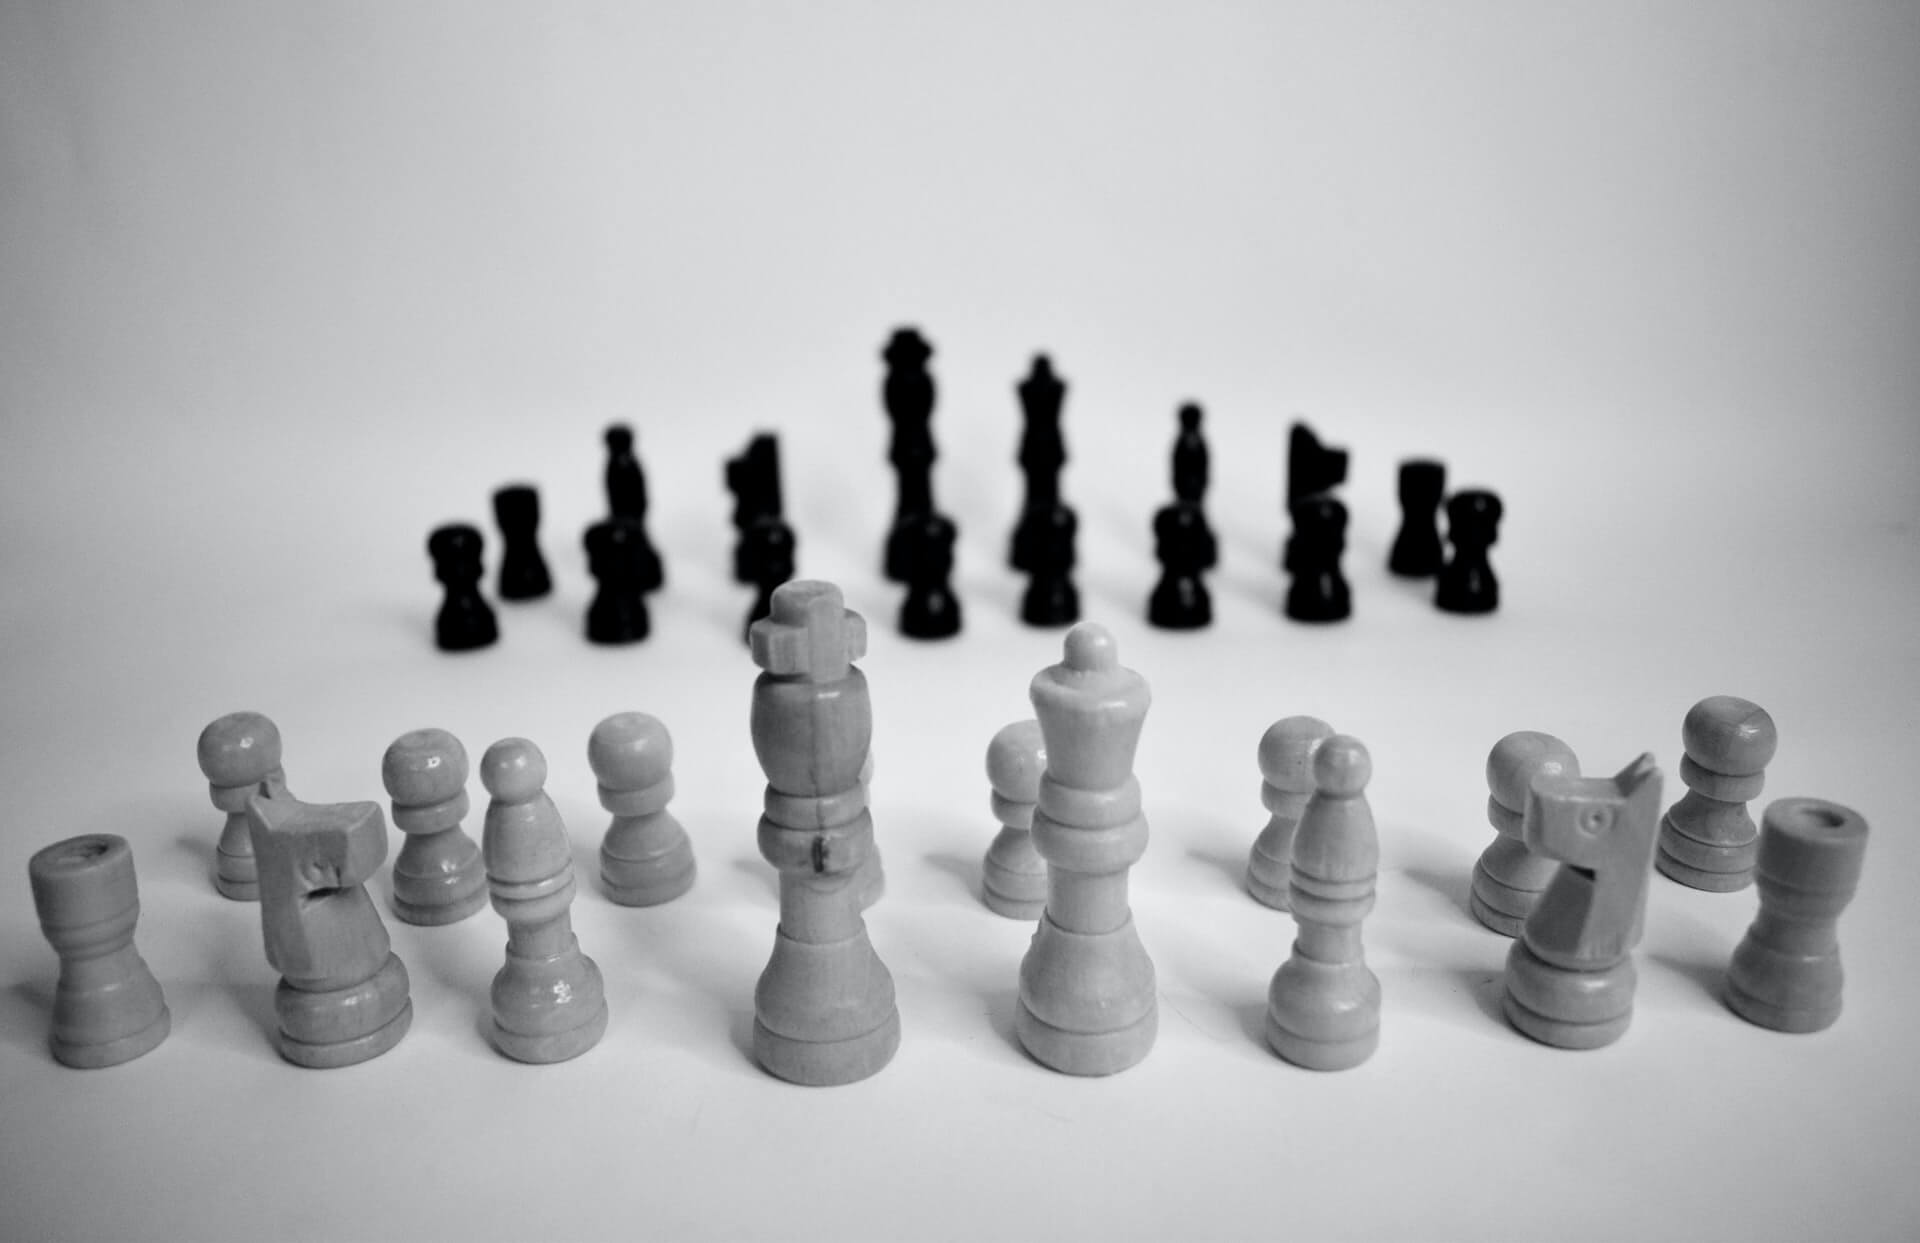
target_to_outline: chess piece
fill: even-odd
[[[751,584],[758,582],[753,572],[755,554],[748,549],[749,531],[759,520],[782,518],[783,510],[777,439],[772,433],[759,433],[752,438],[742,453],[726,462],[724,474],[727,488],[734,496],[732,519],[737,535],[734,556],[734,577],[738,583]]]
[[[586,615],[586,634],[591,642],[610,645],[636,642],[645,639],[650,631],[650,618],[644,594],[642,565],[644,537],[633,520],[619,519],[593,524],[583,536],[590,572],[598,586]]]
[[[633,557],[637,566],[638,588],[642,593],[651,593],[664,585],[664,566],[646,531],[648,495],[644,473],[634,450],[635,438],[631,428],[623,424],[614,424],[605,429],[604,438],[608,453],[605,476],[610,521],[626,520],[632,524]]]
[[[1041,627],[1069,625],[1079,620],[1080,608],[1079,594],[1071,576],[1076,560],[1077,516],[1064,504],[1055,503],[1045,514],[1043,521],[1033,538],[1031,576],[1022,598],[1021,617],[1027,625]]]
[[[898,476],[898,499],[885,550],[884,569],[889,580],[905,582],[910,569],[913,520],[934,512],[931,471],[936,455],[930,422],[936,398],[936,384],[926,368],[934,349],[913,328],[896,329],[882,353],[888,369],[883,386],[883,401],[893,428],[889,456]]]
[[[1746,805],[1763,791],[1765,769],[1777,747],[1777,730],[1768,712],[1749,701],[1731,696],[1711,696],[1694,705],[1683,720],[1682,739],[1685,753],[1678,772],[1689,791],[1666,812],[1660,824],[1656,865],[1664,875],[1688,887],[1711,892],[1731,892],[1752,884],[1760,836]]]
[[[1519,731],[1502,737],[1490,751],[1485,774],[1489,789],[1487,816],[1497,835],[1477,860],[1472,876],[1469,904],[1472,914],[1486,927],[1507,937],[1517,937],[1560,865],[1557,860],[1531,851],[1523,837],[1524,814],[1529,791],[1536,776],[1580,777],[1579,764],[1572,750],[1557,737],[1532,731]]]
[[[1660,776],[1651,755],[1643,755],[1612,778],[1540,775],[1532,782],[1523,821],[1523,838],[1529,849],[1562,863],[1511,948],[1506,961],[1504,1012],[1516,1030],[1541,1043],[1568,1049],[1594,1049],[1614,1042],[1630,1025],[1636,977],[1631,951],[1638,938],[1653,857],[1660,800]]]
[[[951,588],[956,533],[953,523],[943,515],[931,512],[908,520],[901,528],[908,534],[907,558],[901,570],[908,589],[900,616],[900,631],[909,637],[925,639],[948,638],[961,630],[962,613],[960,603]]]
[[[743,637],[750,632],[752,624],[770,613],[772,593],[778,586],[792,579],[796,571],[796,541],[792,528],[779,516],[757,518],[745,531],[737,556],[736,569],[744,572],[744,580],[753,584],[756,590],[755,600],[746,619]]]
[[[554,804],[544,790],[548,767],[539,747],[524,738],[506,738],[491,745],[481,759],[481,781],[491,797],[484,819],[482,846],[492,905],[508,924],[506,959],[491,985],[491,1041],[502,1054],[523,1063],[545,1064],[567,1060],[591,1049],[603,1035],[608,1019],[602,976],[595,962],[581,951],[572,927],[570,910],[576,891],[568,832]]]
[[[992,812],[1001,825],[983,860],[983,901],[988,908],[1010,919],[1037,920],[1045,906],[1047,877],[1046,866],[1033,844],[1030,832],[1047,754],[1038,721],[1028,720],[1006,725],[992,739],[986,754]]]
[[[1496,495],[1484,490],[1468,490],[1456,494],[1447,501],[1448,537],[1453,553],[1437,574],[1435,604],[1442,611],[1465,614],[1478,614],[1496,611],[1499,601],[1499,584],[1488,558],[1489,549],[1497,541],[1497,528],[1504,508]]]
[[[587,751],[589,764],[597,779],[599,803],[613,815],[600,847],[601,878],[608,897],[618,905],[639,907],[663,904],[685,893],[695,881],[696,865],[688,835],[667,807],[674,793],[672,740],[662,722],[642,712],[623,712],[605,718],[591,732]]]
[[[866,626],[860,615],[845,608],[839,587],[802,579],[775,589],[771,614],[751,629],[753,662],[763,670],[752,690],[751,731],[755,753],[768,781],[758,833],[759,851],[780,873],[780,916],[773,953],[755,988],[754,1057],[770,1074],[790,1082],[820,1086],[851,1083],[883,1069],[898,1047],[900,1031],[893,979],[871,945],[859,905],[860,872],[874,841],[863,773],[868,761],[873,716],[865,675],[851,663],[865,654]]]
[[[449,524],[432,531],[427,548],[435,566],[436,577],[446,590],[435,622],[436,644],[441,650],[451,652],[472,650],[492,645],[498,638],[497,620],[491,607],[481,595],[483,537],[477,528],[464,524]]]
[[[1437,519],[1445,487],[1445,465],[1437,460],[1412,459],[1400,463],[1398,478],[1398,497],[1402,515],[1401,526],[1390,551],[1389,570],[1396,575],[1406,577],[1429,577],[1438,572],[1444,559]]]
[[[247,801],[255,792],[278,798],[286,796],[285,776],[281,766],[282,744],[276,725],[258,712],[234,712],[214,720],[202,731],[197,744],[198,765],[208,780],[211,802],[227,815],[217,844],[214,881],[221,895],[240,901],[258,901],[257,871],[248,824]]]
[[[1336,498],[1323,494],[1304,497],[1293,505],[1294,532],[1287,545],[1287,569],[1292,576],[1283,611],[1293,620],[1316,623],[1343,620],[1351,615],[1350,587],[1340,568],[1348,517],[1346,507]]]
[[[306,804],[292,798],[255,795],[248,802],[249,823],[259,870],[261,913],[267,961],[283,975],[275,994],[276,1046],[283,1059],[307,1068],[335,1068],[366,1061],[394,1047],[407,1032],[412,1019],[409,976],[365,887],[387,856],[387,829],[377,803]]]
[[[1180,407],[1177,415],[1180,427],[1172,454],[1172,481],[1176,499],[1192,506],[1198,518],[1198,527],[1203,534],[1200,569],[1212,569],[1217,563],[1217,541],[1204,513],[1204,498],[1209,484],[1210,458],[1208,447],[1201,430],[1202,408],[1194,403],[1186,403]]]
[[[444,729],[428,728],[404,733],[387,748],[382,761],[382,780],[391,800],[392,824],[406,836],[392,872],[394,914],[405,923],[422,926],[440,926],[457,922],[480,910],[487,902],[486,876],[479,847],[461,826],[471,804],[465,788],[470,768],[467,753],[457,738]]]
[[[523,600],[544,597],[551,592],[551,577],[537,541],[540,514],[539,495],[534,487],[522,484],[504,487],[494,492],[493,503],[496,520],[503,539],[503,553],[499,573],[499,594],[503,600]]]
[[[1313,756],[1324,741],[1335,733],[1331,726],[1316,717],[1300,715],[1279,719],[1264,732],[1258,747],[1258,765],[1262,775],[1261,798],[1270,818],[1250,849],[1246,880],[1247,891],[1263,905],[1282,911],[1288,910],[1292,842],[1302,813],[1315,788],[1312,775]]]
[[[1290,512],[1296,502],[1308,496],[1326,492],[1346,481],[1350,457],[1346,450],[1324,445],[1304,422],[1296,421],[1290,426],[1287,470],[1286,505]]]
[[[1157,557],[1163,572],[1149,599],[1148,620],[1158,628],[1182,630],[1205,627],[1211,623],[1211,599],[1200,573],[1208,561],[1211,538],[1197,504],[1179,501],[1159,509],[1154,521]]]
[[[1033,939],[1020,967],[1015,1032],[1030,1056],[1054,1070],[1077,1075],[1110,1075],[1140,1062],[1151,1049],[1158,1029],[1154,969],[1134,926],[1127,895],[1129,869],[1143,856],[1149,834],[1132,762],[1152,694],[1144,678],[1118,663],[1117,645],[1105,627],[1083,621],[1065,636],[1063,661],[1036,674],[1029,690],[1043,736],[1046,760],[1031,831],[1033,842],[1048,866],[1048,896]]]
[[[44,934],[60,958],[60,971],[54,995],[49,1045],[55,1059],[66,1066],[85,1069],[113,1066],[132,1060],[158,1046],[170,1032],[170,1014],[159,985],[132,942],[139,911],[136,877],[130,844],[120,836],[101,833],[74,837],[42,848],[29,859],[28,871],[34,904]]]
[[[856,869],[852,887],[858,908],[864,912],[878,902],[885,895],[885,873],[881,849],[876,839],[872,841],[868,850]],[[859,781],[862,792],[860,797],[867,806],[871,806],[871,786],[874,769],[873,757],[870,751],[860,770]]]
[[[1035,572],[1050,525],[1056,522],[1055,509],[1061,507],[1059,477],[1067,457],[1060,419],[1068,384],[1055,374],[1047,354],[1035,354],[1027,377],[1015,388],[1023,411],[1023,434],[1018,460],[1025,477],[1025,495],[1019,519],[1010,541],[1010,567],[1026,572]]]
[[[1869,832],[1866,822],[1853,810],[1816,798],[1788,798],[1774,801],[1764,811],[1757,853],[1760,911],[1732,956],[1726,979],[1725,1000],[1737,1015],[1761,1027],[1788,1033],[1814,1033],[1833,1025],[1841,1011],[1844,978],[1837,940],[1837,920],[1856,893]]]
[[[1312,754],[1313,793],[1303,810],[1292,844],[1288,901],[1298,929],[1293,949],[1270,982],[1265,1030],[1268,1043],[1281,1058],[1310,1070],[1347,1070],[1369,1059],[1378,1045],[1381,1002],[1380,982],[1364,961],[1361,922],[1374,906],[1378,851],[1376,828],[1364,791],[1371,775],[1370,755],[1357,739],[1336,733],[1322,741]]]

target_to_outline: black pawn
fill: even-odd
[[[1293,532],[1287,547],[1287,569],[1293,577],[1285,600],[1285,615],[1295,620],[1307,622],[1329,622],[1347,618],[1351,612],[1350,586],[1340,570],[1348,518],[1346,506],[1332,496],[1322,494],[1303,497],[1292,506]]]
[[[934,639],[952,636],[961,629],[961,604],[951,589],[950,578],[953,569],[956,528],[946,516],[930,512],[906,523],[908,560],[905,566],[907,593],[900,616],[900,631],[911,638]]]
[[[614,424],[605,429],[604,438],[608,453],[605,480],[610,519],[629,520],[635,524],[639,549],[637,556],[643,593],[657,590],[664,584],[664,565],[644,530],[649,499],[643,470],[635,452],[633,431],[625,424]]]
[[[1053,510],[1060,503],[1059,476],[1067,458],[1060,417],[1068,385],[1054,371],[1047,355],[1038,353],[1032,361],[1028,376],[1015,387],[1023,412],[1023,433],[1018,462],[1025,476],[1026,489],[1020,517],[1010,541],[1009,564],[1017,570],[1033,572],[1039,544],[1054,519]]]
[[[1345,482],[1348,469],[1348,454],[1346,450],[1325,446],[1304,422],[1296,422],[1290,427],[1286,499],[1289,510],[1294,502],[1304,497],[1326,491]]]
[[[493,499],[494,512],[503,540],[503,552],[499,575],[499,594],[503,600],[523,600],[543,597],[551,591],[551,580],[548,568],[537,542],[537,533],[540,520],[540,507],[538,492],[531,485],[512,485],[496,490]]]
[[[1180,500],[1160,510],[1155,517],[1156,556],[1162,567],[1162,575],[1149,599],[1148,618],[1153,626],[1168,629],[1195,629],[1211,624],[1211,598],[1200,576],[1211,538],[1197,504]]]
[[[914,537],[908,532],[913,520],[934,512],[931,473],[936,454],[930,423],[936,397],[936,384],[926,367],[934,350],[914,328],[896,329],[882,353],[887,369],[883,387],[883,402],[893,430],[889,458],[898,475],[898,499],[884,554],[884,572],[892,581],[905,581]]]
[[[1495,542],[1503,508],[1497,496],[1487,490],[1470,490],[1457,493],[1446,504],[1452,555],[1438,572],[1435,605],[1443,611],[1466,614],[1495,612],[1499,602],[1499,585],[1487,554]]]
[[[795,573],[796,541],[792,528],[779,516],[758,518],[745,532],[736,559],[736,570],[756,587],[756,599],[746,619],[743,640],[755,622],[770,615],[772,594],[775,588],[792,579]]]
[[[593,643],[622,644],[645,640],[651,628],[642,582],[641,547],[645,536],[631,519],[614,519],[593,524],[585,533],[584,542],[590,573],[598,585],[586,616],[586,634]]]
[[[1217,562],[1217,541],[1205,516],[1203,504],[1210,477],[1210,453],[1201,430],[1203,414],[1199,404],[1187,403],[1178,410],[1179,429],[1172,454],[1172,480],[1176,499],[1193,507],[1202,539],[1199,553],[1202,569],[1211,569]]]
[[[1079,596],[1070,574],[1076,563],[1077,517],[1065,504],[1055,503],[1045,515],[1046,521],[1034,538],[1031,576],[1022,600],[1021,618],[1027,625],[1041,627],[1069,625],[1080,619]]]
[[[744,551],[750,528],[760,519],[781,517],[783,509],[778,460],[778,441],[772,433],[755,434],[743,453],[725,463],[725,483],[735,500],[732,519],[737,535],[734,556],[734,573],[737,583],[755,583]]]
[[[477,528],[464,524],[449,524],[432,531],[427,548],[435,566],[435,576],[445,589],[445,597],[436,618],[436,643],[442,651],[465,651],[489,646],[498,639],[497,619],[491,607],[481,595],[483,536]]]
[[[1430,577],[1440,569],[1443,559],[1437,516],[1445,488],[1445,467],[1440,461],[1415,459],[1400,463],[1398,479],[1398,498],[1402,513],[1402,524],[1391,550],[1388,568],[1393,574],[1406,577]]]

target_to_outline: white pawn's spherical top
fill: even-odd
[[[664,724],[649,714],[638,712],[623,712],[607,717],[592,730],[588,745],[588,763],[601,785],[618,790],[641,790],[659,784],[670,775],[673,757],[672,741]]]
[[[991,740],[986,757],[987,775],[993,791],[1008,801],[1022,803],[1038,802],[1041,778],[1045,770],[1045,744],[1039,724],[1036,720],[1026,720],[1004,726]]]
[[[543,753],[532,741],[522,738],[508,738],[496,742],[489,747],[483,756],[480,775],[484,787],[492,797],[503,802],[516,803],[529,801],[541,792],[547,779],[547,765]]]
[[[210,723],[199,736],[197,750],[198,765],[211,783],[222,786],[241,786],[254,784],[267,778],[281,764],[282,746],[280,734],[272,721],[258,712],[242,711],[228,714]]]
[[[1105,627],[1093,622],[1082,622],[1072,628],[1064,639],[1064,664],[1075,672],[1103,672],[1118,668],[1117,642]]]
[[[1315,753],[1313,765],[1314,782],[1318,793],[1337,798],[1350,798],[1362,794],[1371,776],[1371,760],[1367,749],[1358,739],[1343,735],[1336,735],[1323,742]]]
[[[1778,741],[1776,725],[1766,710],[1747,700],[1732,696],[1718,695],[1705,698],[1690,709],[1683,721],[1682,738],[1685,753],[1704,769],[1731,776],[1746,776],[1761,773],[1774,756]]]
[[[411,731],[396,739],[384,753],[382,765],[383,784],[394,802],[402,807],[420,807],[448,801],[458,796],[465,786],[469,772],[469,761],[463,746],[454,735],[444,729],[428,728]]]

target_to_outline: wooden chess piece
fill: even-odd
[[[1503,1011],[1516,1030],[1541,1043],[1568,1049],[1593,1049],[1615,1042],[1630,1025],[1636,977],[1631,951],[1638,938],[1655,846],[1661,783],[1652,755],[1643,755],[1612,778],[1541,775],[1532,782],[1523,823],[1523,839],[1532,850],[1562,863],[1507,954]]]
[[[951,585],[957,534],[953,523],[942,514],[930,513],[906,520],[902,527],[907,533],[907,560],[901,570],[908,589],[900,615],[900,633],[912,638],[935,639],[950,637],[961,630],[962,606]]]
[[[227,815],[216,848],[214,882],[220,894],[238,901],[258,901],[257,869],[248,825],[247,802],[256,792],[272,797],[287,797],[280,734],[272,721],[258,712],[244,711],[227,714],[210,723],[199,736],[197,748],[198,765],[208,780],[211,802]]]
[[[404,923],[436,927],[464,920],[487,904],[486,874],[479,847],[461,825],[471,805],[465,788],[470,769],[467,754],[459,740],[445,729],[429,728],[407,732],[393,742],[383,755],[382,780],[391,800],[392,824],[406,836],[393,868],[393,910]]]
[[[170,1032],[170,1014],[160,987],[133,942],[140,906],[131,847],[122,836],[101,833],[74,837],[42,848],[29,859],[29,881],[40,926],[61,960],[48,1043],[53,1057],[66,1066],[85,1069],[109,1067],[130,1061],[158,1046]]]
[[[784,515],[777,439],[771,432],[754,435],[743,452],[725,463],[724,482],[734,498],[732,521],[737,533],[734,555],[734,575],[736,583],[749,584],[756,582],[752,569],[754,554],[746,548],[749,529],[762,519],[778,519]]]
[[[591,643],[614,645],[643,641],[650,633],[650,618],[643,585],[644,536],[633,520],[621,518],[590,525],[583,538],[590,573],[598,585],[586,615],[586,634]]]
[[[1148,621],[1157,628],[1181,630],[1203,628],[1212,622],[1211,599],[1200,573],[1209,564],[1211,537],[1196,503],[1177,501],[1159,510],[1154,521],[1156,556],[1163,572],[1149,598]]]
[[[1200,569],[1212,569],[1217,563],[1217,540],[1204,514],[1204,500],[1210,478],[1210,452],[1201,430],[1203,411],[1198,404],[1189,402],[1180,407],[1177,414],[1179,426],[1171,461],[1172,482],[1176,500],[1194,506],[1200,532]]]
[[[443,651],[455,652],[479,649],[493,644],[499,636],[497,617],[480,592],[484,539],[479,529],[467,524],[449,524],[433,530],[427,546],[437,579],[445,588],[442,603],[435,620],[436,645]]]
[[[277,1020],[276,1047],[285,1060],[307,1068],[336,1068],[365,1061],[389,1050],[406,1034],[412,1019],[409,976],[365,887],[387,856],[387,829],[377,803],[307,804],[291,798],[256,795],[248,803],[249,822],[259,874],[262,925],[268,962],[283,975],[274,997]]]
[[[1055,503],[1039,518],[1031,552],[1031,577],[1022,598],[1021,617],[1025,624],[1037,627],[1068,626],[1080,619],[1080,597],[1071,575],[1076,562],[1077,516],[1065,504]]]
[[[1054,371],[1047,354],[1035,354],[1027,377],[1015,387],[1023,413],[1023,435],[1017,460],[1025,477],[1025,494],[1019,518],[1010,541],[1009,563],[1012,568],[1029,573],[1037,572],[1048,527],[1055,521],[1054,511],[1061,506],[1059,476],[1067,458],[1060,417],[1068,386]]]
[[[1036,674],[1029,690],[1043,736],[1046,758],[1032,830],[1033,843],[1048,865],[1048,897],[1033,939],[1020,967],[1016,1032],[1024,1048],[1043,1065],[1072,1075],[1105,1075],[1139,1063],[1152,1048],[1158,1028],[1154,969],[1135,928],[1127,897],[1128,871],[1144,854],[1149,832],[1132,763],[1152,695],[1144,678],[1119,664],[1116,644],[1106,628],[1083,621],[1065,636],[1063,661]]]
[[[1412,459],[1400,463],[1398,478],[1398,498],[1402,514],[1401,526],[1390,551],[1388,567],[1391,573],[1404,577],[1430,577],[1439,570],[1444,559],[1437,518],[1445,488],[1445,465],[1437,460]]]
[[[506,959],[491,985],[491,1041],[501,1053],[519,1062],[543,1064],[567,1060],[591,1049],[603,1036],[608,1020],[603,980],[597,964],[581,951],[569,915],[576,890],[569,837],[558,810],[544,789],[548,766],[538,746],[523,738],[507,738],[490,745],[481,760],[481,781],[492,798],[485,813],[482,844],[492,904],[508,925]]]
[[[1046,903],[1047,867],[1032,842],[1031,829],[1046,757],[1044,739],[1037,721],[1028,720],[1006,725],[993,737],[986,754],[986,768],[991,788],[991,809],[1001,826],[983,860],[982,898],[987,907],[1000,915],[1019,920],[1037,920]]]
[[[1331,726],[1316,717],[1301,715],[1281,719],[1269,727],[1260,740],[1257,755],[1262,778],[1261,798],[1270,818],[1250,849],[1245,887],[1256,900],[1273,909],[1288,911],[1292,843],[1301,815],[1315,788],[1312,773],[1313,757],[1320,745],[1335,733]]]
[[[1854,896],[1862,870],[1869,829],[1864,819],[1851,809],[1816,798],[1776,799],[1763,813],[1757,861],[1760,910],[1733,955],[1726,976],[1725,997],[1730,1008],[1747,1021],[1778,1032],[1811,1033],[1830,1027],[1841,1014],[1844,978],[1837,939],[1837,919]]]
[[[746,530],[737,549],[736,571],[756,588],[755,601],[748,614],[742,633],[744,643],[753,623],[770,614],[772,592],[780,585],[792,579],[796,571],[796,538],[791,526],[778,516],[757,518]]]
[[[839,587],[821,581],[797,580],[775,589],[770,616],[754,624],[750,635],[753,660],[763,670],[752,690],[751,732],[756,755],[768,781],[758,833],[759,850],[780,873],[780,916],[773,953],[755,988],[754,1057],[765,1070],[786,1081],[811,1085],[845,1084],[870,1076],[885,1066],[898,1048],[900,1029],[892,977],[872,947],[861,912],[857,886],[874,837],[862,773],[868,760],[873,718],[866,678],[852,663],[865,654],[866,626],[860,615],[845,608]]]
[[[1778,738],[1774,722],[1764,708],[1734,696],[1711,696],[1692,706],[1682,724],[1683,755],[1678,774],[1689,791],[1666,812],[1660,824],[1656,865],[1665,876],[1689,887],[1710,892],[1731,892],[1747,887],[1753,880],[1760,835],[1747,806],[1763,790],[1765,769],[1776,751]]]
[[[906,581],[911,561],[911,520],[934,512],[931,471],[937,455],[930,424],[938,390],[927,366],[934,349],[914,328],[902,327],[894,332],[882,353],[887,369],[882,390],[883,401],[892,429],[889,457],[898,477],[898,498],[883,558],[885,574],[892,581]]]
[[[1377,832],[1364,791],[1372,773],[1369,753],[1358,740],[1338,733],[1324,740],[1312,753],[1313,789],[1292,842],[1288,901],[1298,929],[1292,952],[1270,981],[1265,1031],[1268,1044],[1285,1060],[1308,1069],[1333,1071],[1352,1068],[1367,1060],[1378,1047],[1381,999],[1379,980],[1365,964],[1360,924],[1374,906],[1378,856]]]
[[[1290,512],[1296,502],[1308,496],[1326,492],[1346,481],[1349,463],[1348,451],[1323,444],[1307,424],[1297,420],[1290,426],[1286,481],[1285,506]]]
[[[1343,502],[1327,494],[1314,494],[1296,501],[1292,510],[1294,529],[1286,548],[1286,568],[1292,576],[1284,607],[1285,615],[1296,621],[1320,623],[1342,620],[1351,615],[1351,588],[1341,569],[1341,558],[1344,552],[1348,514]]]
[[[1489,793],[1486,815],[1497,836],[1484,850],[1473,869],[1469,901],[1470,912],[1486,927],[1505,936],[1517,937],[1560,865],[1557,860],[1531,851],[1523,837],[1524,812],[1535,777],[1580,777],[1578,761],[1570,747],[1550,734],[1519,730],[1500,739],[1491,750],[1485,767]]]
[[[551,577],[537,540],[540,512],[539,494],[532,485],[518,484],[501,488],[494,493],[493,507],[503,542],[503,551],[498,580],[499,596],[505,600],[523,600],[544,597],[551,592]]]
[[[588,743],[588,763],[597,778],[599,803],[613,815],[600,847],[601,878],[608,897],[618,905],[639,907],[663,904],[685,893],[695,883],[696,865],[689,836],[667,807],[676,789],[672,774],[673,744],[663,723],[642,712],[622,712],[605,718],[593,730]]]
[[[1439,610],[1462,614],[1481,614],[1496,611],[1500,599],[1499,583],[1487,555],[1496,540],[1503,507],[1498,497],[1486,490],[1470,490],[1457,493],[1447,503],[1448,537],[1453,553],[1437,573],[1435,603]]]
[[[648,495],[644,472],[634,448],[635,438],[631,428],[623,424],[613,424],[606,429],[604,437],[608,453],[605,476],[610,521],[631,523],[631,550],[640,593],[651,593],[664,585],[664,566],[646,531]]]

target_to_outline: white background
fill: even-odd
[[[0,11],[0,817],[0,1236],[28,1239],[395,1238],[1910,1237],[1920,1226],[1913,756],[1919,739],[1920,11],[1903,4],[1008,5],[4,4]],[[544,746],[583,880],[575,923],[607,977],[613,1025],[595,1051],[558,1068],[509,1064],[481,1036],[505,930],[490,910],[450,930],[388,925],[413,977],[413,1033],[361,1068],[309,1073],[279,1062],[256,909],[218,898],[208,878],[217,825],[192,748],[208,719],[245,706],[275,717],[293,790],[309,800],[380,799],[379,754],[404,729],[442,724],[479,752],[510,733]],[[1634,1027],[1604,1052],[1535,1047],[1497,1017],[1504,942],[1463,912],[1470,866],[1486,841],[1484,755],[1510,729],[1556,732],[1599,774],[1653,750],[1676,798],[1681,716],[1712,692],[1766,704],[1782,733],[1766,793],[1833,797],[1874,825],[1862,890],[1842,922],[1848,1008],[1827,1034],[1780,1037],[1734,1019],[1716,990],[1756,901],[1653,882]],[[1068,378],[1066,494],[1081,513],[1082,592],[1156,693],[1137,765],[1155,837],[1133,880],[1137,924],[1160,973],[1161,1038],[1147,1062],[1108,1081],[1041,1070],[1010,1036],[1023,928],[978,906],[977,859],[993,833],[981,756],[1060,639],[1019,625],[1004,544],[1019,502],[1017,382],[1037,348]],[[760,798],[721,465],[757,427],[780,429],[802,573],[837,580],[872,624],[877,823],[890,881],[869,927],[898,984],[905,1040],[892,1066],[859,1086],[803,1091],[763,1076],[743,1051],[776,903],[752,836]],[[1259,1041],[1265,987],[1293,931],[1238,888],[1245,851],[1264,821],[1253,747],[1271,719],[1314,712],[1369,743],[1383,864],[1367,948],[1387,999],[1379,1054],[1344,1075],[1294,1070]],[[142,877],[141,945],[174,1009],[171,1039],[135,1064],[84,1074],[55,1066],[43,1043],[56,962],[35,926],[23,873],[39,845],[91,830],[130,837]],[[877,351],[902,322],[936,343],[938,498],[960,525],[964,635],[927,646],[897,636],[898,590],[875,573],[892,496]],[[666,909],[614,908],[592,879],[601,813],[583,751],[594,722],[629,707],[667,721],[701,881]],[[541,485],[556,597],[503,610],[499,646],[457,658],[433,650],[429,528],[487,516],[491,489],[519,477]],[[1397,460],[1422,453],[1504,496],[1499,615],[1453,619],[1384,573]],[[580,530],[601,511],[599,429],[617,417],[637,426],[670,584],[638,649],[586,645]],[[1279,617],[1282,445],[1295,413],[1351,452],[1353,620],[1318,630]],[[1142,620],[1178,402],[1206,403],[1222,549],[1211,631],[1161,635]]]

